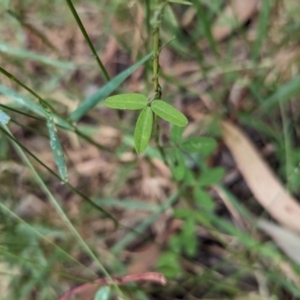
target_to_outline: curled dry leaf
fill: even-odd
[[[224,39],[229,36],[236,27],[244,23],[252,17],[257,10],[258,0],[231,0],[226,7],[221,15],[217,19],[212,28],[212,34],[215,40],[220,41]]]
[[[300,264],[300,255],[299,257],[300,249],[300,236],[293,232],[285,228],[279,226],[269,221],[263,219],[258,221],[257,226],[265,232],[270,236],[271,236],[276,243],[283,251],[289,257],[295,262],[299,264]]]
[[[256,199],[268,212],[272,217],[285,226],[298,232],[300,232],[300,207],[295,199],[287,192],[282,184],[275,175],[267,164],[263,160],[254,146],[243,133],[241,130],[229,122],[223,121],[221,124],[223,139],[233,156],[238,168]]]

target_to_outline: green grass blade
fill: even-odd
[[[121,73],[106,84],[95,93],[89,97],[85,99],[77,109],[70,115],[70,119],[74,122],[78,121],[81,117],[82,117],[91,109],[96,106],[99,102],[107,97],[123,83],[134,71],[152,57],[152,53],[149,53],[148,55],[144,57],[139,61]]]
[[[64,61],[52,59],[46,56],[30,51],[13,47],[3,43],[0,43],[0,52],[8,54],[9,56],[13,56],[14,58],[30,60],[39,62],[43,64],[52,66],[65,69],[75,69],[76,67],[76,63]]]
[[[135,231],[132,231],[127,234],[124,238],[119,241],[111,248],[111,252],[115,254],[119,253],[121,251],[138,236],[143,234],[144,231],[156,221],[156,219],[170,207],[171,207],[178,198],[178,194],[174,194],[169,197],[169,198],[162,202],[161,206],[160,206],[156,212],[155,212],[147,218],[142,221],[139,225],[135,227]]]
[[[67,3],[77,23],[77,24],[81,31],[84,37],[90,48],[90,49],[94,56],[103,74],[103,75],[107,82],[108,81],[110,80],[110,77],[101,60],[97,53],[97,52],[92,43],[85,28],[80,19],[73,5],[71,0],[66,0]]]
[[[264,40],[266,39],[267,32],[269,20],[271,4],[270,5],[270,0],[265,0],[263,1],[262,2],[262,7],[260,13],[258,25],[256,32],[257,32],[257,37],[253,47],[252,58],[253,60],[257,60],[259,56],[260,50]]]
[[[288,100],[292,97],[300,93],[300,74],[293,79],[281,87],[281,88],[268,98],[265,101],[261,106],[260,109],[264,110],[264,111],[280,101],[284,102]]]
[[[1,110],[0,111],[0,125],[7,125],[10,119],[10,118],[6,113]]]
[[[43,103],[42,105],[46,116],[47,124],[50,140],[50,144],[55,162],[57,166],[61,178],[65,183],[68,179],[68,177],[66,164],[62,147],[58,136],[57,131],[52,113],[47,105]]]
[[[16,103],[21,106],[41,116],[45,116],[45,113],[43,109],[40,104],[35,102],[28,98],[8,88],[2,85],[0,85],[0,94],[2,94],[12,99]],[[69,130],[73,130],[72,126],[66,121],[60,117],[56,115],[54,115],[54,119],[56,124],[64,128]]]
[[[192,5],[192,3],[188,1],[180,0],[169,0],[170,3],[173,3],[185,5],[190,5],[188,6]]]
[[[128,199],[120,199],[108,198],[106,199],[95,199],[95,202],[102,207],[117,208],[124,209],[124,210],[145,211],[153,212],[158,209],[159,205],[151,203],[147,203],[143,201],[140,201]]]
[[[207,18],[206,13],[205,13],[203,4],[199,3],[201,2],[197,0],[193,0],[193,5],[196,7],[198,19],[200,23],[203,27],[205,37],[208,41],[212,50],[213,50],[214,56],[218,58],[220,56],[217,49],[217,45],[216,41],[215,41],[211,31],[211,28],[209,20]]]
[[[82,248],[96,264],[97,266],[103,273],[108,279],[112,280],[111,276],[106,269],[101,263],[97,257],[82,237],[78,232],[61,207],[56,199],[52,194],[29,160],[17,143],[12,143],[24,163],[28,166],[32,173],[34,178],[39,185],[41,189],[47,197],[49,201],[75,238],[76,238],[79,244]],[[14,138],[11,133],[5,125],[4,130],[10,135]],[[117,285],[113,283],[113,284],[117,291],[122,295],[120,290]]]
[[[55,178],[60,179],[59,175],[57,174],[45,164],[36,156],[20,143],[10,134],[0,126],[0,131],[4,134],[16,144],[21,149],[28,154],[47,170],[50,174],[52,174]],[[89,198],[77,189],[70,184],[70,183],[66,182],[65,185],[72,191],[77,194],[84,200],[89,203],[92,207],[98,210],[103,213],[106,217],[110,218],[114,223],[116,225],[118,224],[118,220],[112,216],[109,212],[105,210],[94,202]]]

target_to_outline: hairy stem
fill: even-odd
[[[160,70],[159,63],[159,50],[160,52],[159,46],[160,42],[159,35],[159,27],[156,27],[153,34],[153,87],[155,94],[154,99],[160,99],[161,97],[161,89],[159,83],[159,68]]]

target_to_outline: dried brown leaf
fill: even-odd
[[[263,219],[258,221],[258,227],[272,237],[272,238],[276,243],[283,251],[289,257],[295,262],[299,264],[300,264],[300,258],[299,254],[300,250],[300,236],[293,232],[287,229],[277,225],[269,221]]]
[[[222,14],[218,17],[215,23],[212,28],[212,33],[215,40],[220,41],[228,37],[237,26],[242,24],[251,18],[255,13],[257,9],[258,0],[231,0],[224,10]]]
[[[252,143],[248,139],[240,129],[228,122],[223,121],[221,124],[223,137],[225,144],[228,147],[234,158],[238,168],[256,199],[268,212],[272,217],[282,224],[289,228],[300,232],[300,207],[295,199],[287,192],[282,184],[262,158]]]

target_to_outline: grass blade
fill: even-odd
[[[45,113],[43,109],[40,104],[35,102],[28,98],[2,85],[0,85],[0,94],[2,94],[12,99],[16,103],[29,110],[41,116],[45,116]],[[69,130],[73,130],[72,126],[66,121],[60,117],[56,115],[54,115],[53,114],[55,123],[61,127],[62,127]]]
[[[110,77],[95,49],[88,35],[86,30],[79,17],[73,5],[71,0],[66,0],[67,3],[77,23],[77,24],[81,31],[84,37],[90,48],[90,49],[94,56],[103,74],[103,75],[107,82],[108,81],[110,80]]]
[[[108,279],[112,280],[111,276],[106,269],[101,263],[97,257],[93,252],[85,241],[73,225],[61,207],[56,199],[52,194],[31,163],[27,157],[18,144],[14,143],[13,144],[24,163],[28,166],[32,173],[34,178],[40,187],[47,197],[49,201],[52,205],[58,214],[64,222],[70,231],[76,239],[82,248],[96,264],[97,266],[103,273]],[[122,294],[120,290],[117,285],[113,283],[111,283],[115,286],[116,290],[120,292],[120,296]],[[12,135],[8,128],[4,126],[4,130],[10,135]]]
[[[81,117],[82,117],[91,109],[96,106],[99,102],[107,97],[123,83],[136,69],[152,57],[152,53],[149,53],[148,55],[144,57],[139,61],[121,73],[106,84],[95,93],[88,98],[85,99],[81,104],[70,116],[70,120],[74,122],[78,121]]]
[[[61,178],[65,183],[68,179],[68,177],[66,164],[64,156],[63,151],[59,138],[57,134],[57,130],[55,125],[54,120],[52,113],[49,108],[45,103],[42,103],[43,108],[46,116],[48,130],[50,138],[50,144],[55,162],[57,166]]]
[[[207,18],[206,14],[204,10],[203,4],[199,3],[201,2],[197,0],[198,1],[193,0],[193,5],[196,7],[197,13],[198,18],[200,23],[203,27],[205,37],[208,41],[215,56],[216,57],[218,58],[220,56],[217,49],[217,45],[211,31],[211,28],[209,20]]]
[[[0,52],[5,53],[11,56],[13,56],[19,59],[26,59],[39,62],[43,64],[66,69],[72,69],[76,68],[76,65],[72,62],[63,61],[59,60],[52,59],[46,56],[30,51],[13,47],[3,43],[0,43]]]
[[[158,208],[159,209],[147,218],[143,220],[140,224],[135,227],[135,231],[132,231],[127,234],[124,238],[119,241],[111,248],[111,253],[116,254],[123,250],[126,246],[134,240],[138,235],[142,235],[147,228],[156,221],[157,218],[165,211],[174,204],[177,199],[178,199],[178,194],[174,194],[169,197],[169,198],[162,202],[161,206]]]
[[[7,125],[10,119],[10,118],[6,113],[1,110],[0,111],[0,124],[3,125]]]
[[[271,96],[265,100],[265,102],[261,105],[260,109],[263,111],[267,111],[266,109],[270,108],[271,106],[280,101],[283,102],[296,95],[299,94],[300,90],[300,74],[293,79],[284,85],[277,91]]]
[[[262,6],[259,18],[258,26],[257,31],[257,38],[254,44],[252,55],[253,60],[257,60],[259,56],[260,50],[264,40],[266,39],[267,32],[271,6],[269,0],[266,0],[262,2]]]

